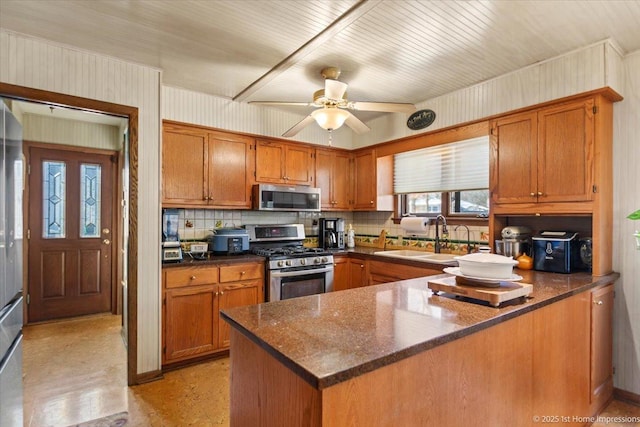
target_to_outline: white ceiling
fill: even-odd
[[[348,99],[354,101],[419,102],[459,89],[611,37],[625,54],[640,49],[640,0],[614,1],[485,1],[333,0],[137,0],[0,0],[0,27],[163,70],[163,84],[242,101],[268,100],[310,102],[314,91],[323,87],[320,68],[336,65],[342,69],[341,80],[349,84]],[[302,114],[307,114],[303,107],[294,107]],[[358,112],[360,118],[372,117]]]

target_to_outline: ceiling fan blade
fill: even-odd
[[[329,99],[334,100],[342,100],[348,86],[346,83],[341,82],[337,80],[329,79],[325,79],[325,87],[324,96]]]
[[[369,131],[371,129],[359,119],[355,116],[353,114],[349,113],[349,117],[345,120],[345,124],[351,128],[354,131],[359,134],[361,134]]]
[[[298,132],[311,123],[315,121],[314,120],[313,116],[309,115],[285,132],[282,136],[285,137],[290,137],[296,135]]]
[[[247,103],[252,104],[266,105],[283,106],[305,106],[309,107],[311,106],[315,106],[315,104],[306,102],[287,102],[267,101],[250,101]]]
[[[399,112],[410,113],[415,111],[416,109],[415,105],[408,103],[399,103],[377,102],[349,102],[347,107],[354,110],[359,111],[393,112]]]

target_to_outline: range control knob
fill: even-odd
[[[280,267],[284,266],[284,262],[285,261],[281,260],[277,262],[277,266]]]
[[[321,261],[320,258],[316,257],[315,259],[314,257],[314,263],[316,264],[320,264]]]
[[[287,266],[291,266],[292,265],[292,261],[290,260],[286,260],[286,264]]]
[[[306,265],[306,261],[307,263],[306,259],[302,258],[304,259],[300,259],[300,264],[302,265]]]
[[[328,258],[326,257],[322,257],[322,263],[326,263],[328,262]]]

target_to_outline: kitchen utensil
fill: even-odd
[[[458,262],[461,273],[466,276],[480,278],[511,280],[513,267],[519,262],[509,257],[495,254],[485,253],[476,253],[467,255],[454,257]]]

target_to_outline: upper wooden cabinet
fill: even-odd
[[[352,185],[351,174],[352,156],[348,153],[335,150],[321,149],[317,149],[315,157],[315,166],[316,186],[321,189],[321,206],[322,210],[349,210],[351,205],[353,190]]]
[[[291,144],[273,141],[262,140],[258,139],[256,145],[255,172],[255,182],[300,185],[313,185],[313,151],[311,147],[299,144]]]
[[[233,208],[251,208],[251,187],[253,183],[253,172],[254,140],[248,137],[231,133],[214,131],[192,126],[165,122],[163,126],[162,169],[162,182],[163,206],[191,206]]]
[[[393,156],[377,157],[375,149],[366,149],[358,151],[354,154],[353,169],[353,181],[354,189],[352,206],[353,210],[359,210],[370,211],[374,210],[381,211],[394,211],[393,180]]]
[[[492,201],[497,204],[527,204],[526,209],[531,209],[531,203],[573,203],[567,210],[574,211],[581,208],[574,202],[591,202],[594,197],[594,100],[590,98],[567,103],[534,111],[512,115],[495,120],[491,127],[491,172],[490,185]],[[551,208],[555,212],[562,208],[556,205]]]

